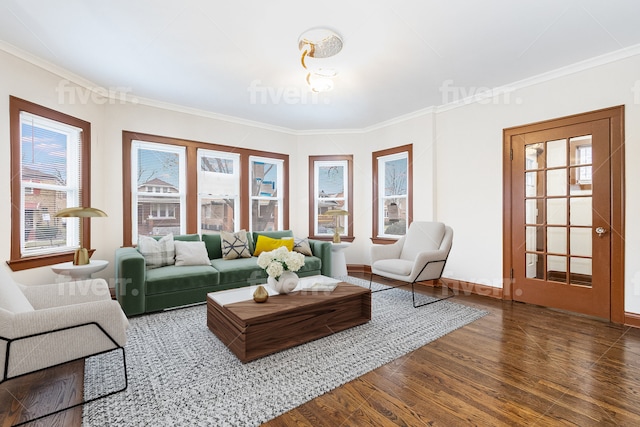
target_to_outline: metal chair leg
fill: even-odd
[[[416,305],[415,295],[415,291],[414,284],[415,286],[415,281],[411,283],[412,287],[412,298],[413,306],[414,308],[418,308],[423,306],[432,304],[441,301],[448,299],[456,295],[454,294],[456,293],[449,294],[449,290],[448,286],[444,286],[447,290],[447,296],[431,301]],[[438,280],[440,279],[435,279]]]
[[[415,292],[415,284],[417,279],[422,273],[429,264],[432,263],[442,262],[442,263],[446,264],[446,259],[443,260],[429,261],[424,265],[411,284],[412,292],[412,297],[413,307],[416,308],[435,303],[444,300],[448,299],[456,295],[454,293],[446,296],[435,300],[420,304],[416,305]],[[408,282],[401,285],[395,286],[391,286],[385,289],[381,289],[373,291],[371,291],[373,293],[397,288],[409,285]],[[369,287],[370,291],[371,290],[372,284],[373,272],[371,272]],[[440,281],[441,276],[436,278],[430,279],[423,279],[426,280],[433,280]],[[446,290],[447,288],[447,293],[449,294],[449,288],[445,285]],[[444,264],[441,271],[441,274],[444,269]]]
[[[371,293],[375,293],[385,291],[402,287],[409,285],[409,283],[404,283],[400,285],[394,286],[390,286],[386,285],[384,286],[388,286],[387,288],[375,290],[371,290],[372,289],[372,285],[373,271],[370,276],[369,290],[370,288],[371,292]]]

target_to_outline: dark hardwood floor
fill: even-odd
[[[458,426],[476,425],[481,426],[555,426],[560,425],[593,426],[613,425],[640,426],[640,330],[595,319],[556,310],[473,295],[457,295],[451,301],[487,310],[488,315],[429,344],[274,419],[264,425],[268,427],[293,426]],[[70,374],[60,373],[58,380],[49,380],[56,392],[43,392],[38,381],[21,385],[9,393],[6,383],[0,384],[0,415],[3,426],[10,425],[20,411],[21,403],[34,401],[39,405],[53,405],[64,395],[74,395],[72,385],[59,387]],[[41,426],[80,426],[80,418],[76,409],[64,419],[59,416],[31,424]],[[407,309],[414,310],[409,302]]]
[[[0,426],[7,427],[14,425],[80,402],[82,398],[84,361],[76,361],[54,368],[16,378],[0,384]],[[24,424],[25,427],[39,427],[52,426],[61,427],[81,425],[82,415],[81,406],[31,422]]]

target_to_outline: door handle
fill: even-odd
[[[605,228],[601,227],[597,227],[595,230],[599,237],[601,237],[608,231]]]

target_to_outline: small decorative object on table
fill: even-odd
[[[294,272],[298,271],[304,264],[304,255],[296,252],[291,252],[285,247],[281,247],[269,252],[263,252],[259,255],[257,263],[260,267],[264,269],[269,276],[267,282],[275,291],[281,294],[285,294],[291,292],[298,285],[298,277]]]
[[[253,298],[256,303],[263,303],[267,301],[269,296],[269,295],[266,289],[261,285],[259,285],[253,294]]]
[[[344,229],[340,224],[340,217],[348,215],[348,211],[341,209],[333,209],[325,211],[325,215],[334,216],[335,220],[334,229],[333,239],[333,243],[341,243],[341,233]]]

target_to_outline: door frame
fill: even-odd
[[[511,141],[513,136],[525,133],[541,131],[548,129],[608,118],[610,125],[611,205],[611,254],[610,321],[617,323],[625,323],[624,298],[624,270],[625,266],[624,257],[624,200],[625,196],[624,191],[624,105],[613,107],[504,129],[503,134],[503,273],[504,280],[503,293],[503,300],[513,300],[513,288],[512,223],[512,184],[511,180],[512,166],[512,158]]]

